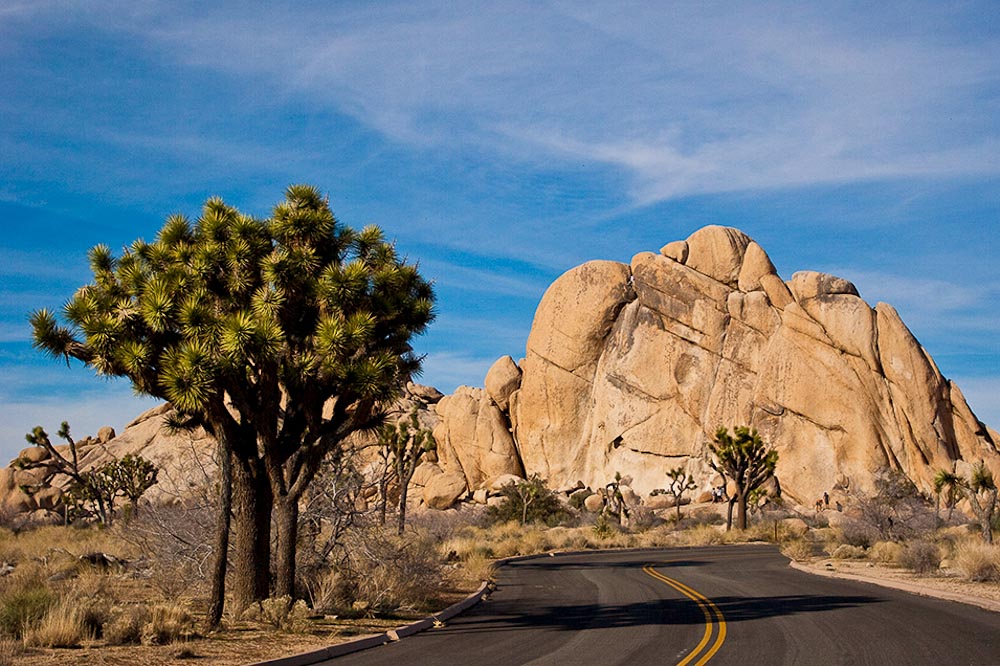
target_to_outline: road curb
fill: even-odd
[[[493,588],[490,582],[484,581],[476,591],[464,599],[431,616],[388,631],[384,633],[360,638],[308,652],[253,663],[248,666],[310,666],[332,658],[384,645],[415,634],[441,624],[486,599]],[[529,558],[509,558],[503,562]]]
[[[862,582],[917,595],[976,606],[992,612],[1000,612],[1000,602],[946,591],[929,586],[906,582],[865,576],[859,574],[818,569],[792,561],[788,565],[796,570],[815,575],[831,578],[837,578]]]

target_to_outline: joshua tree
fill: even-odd
[[[272,516],[275,524],[275,596],[293,595],[299,502],[327,454],[341,446],[352,432],[375,429],[402,384],[420,367],[410,345],[411,337],[422,332],[433,318],[433,290],[413,266],[405,263],[375,225],[356,231],[337,222],[320,192],[309,186],[291,186],[268,220],[247,216],[217,199],[210,199],[194,224],[181,216],[170,217],[152,244],[139,240],[117,257],[103,244],[90,250],[94,282],[79,289],[65,308],[66,328],[46,309],[31,314],[35,345],[53,356],[79,359],[102,375],[127,377],[138,392],[169,400],[187,421],[204,426],[218,441],[232,475],[234,597],[241,608],[269,596]],[[221,560],[213,575],[224,576],[226,564]],[[213,596],[219,596],[222,580],[213,582]],[[225,559],[227,550],[219,547],[215,556]],[[221,488],[224,503],[230,488]],[[219,513],[220,527],[229,518]]]
[[[945,500],[945,504],[948,509],[947,521],[951,520],[956,502],[957,502],[961,488],[962,479],[952,471],[941,469],[936,474],[933,481],[933,486],[935,493],[936,500],[935,507],[935,514],[936,522],[940,525],[940,506],[942,494],[944,494]]]
[[[670,482],[665,491],[675,498],[676,514],[677,520],[680,521],[681,517],[681,501],[685,492],[696,489],[697,485],[694,480],[693,476],[685,474],[683,468],[679,467],[667,471]]]
[[[982,460],[973,467],[971,478],[961,483],[962,490],[968,498],[980,524],[982,538],[986,544],[993,544],[992,526],[998,501],[998,489],[991,471]]]
[[[726,427],[720,427],[717,431],[713,442],[707,445],[713,456],[709,461],[710,466],[725,478],[732,479],[736,487],[735,495],[730,504],[730,511],[727,529],[732,527],[731,514],[732,502],[737,505],[737,529],[747,529],[747,505],[749,494],[773,476],[778,459],[778,452],[766,445],[755,430],[745,426],[736,426],[731,436]]]
[[[605,485],[605,503],[604,512],[613,516],[619,521],[620,526],[624,528],[628,526],[629,522],[629,510],[621,489],[623,478],[620,472],[616,472],[614,480]]]
[[[400,536],[404,532],[408,486],[421,459],[425,453],[434,449],[435,445],[433,434],[419,423],[417,410],[415,407],[406,418],[394,423],[384,424],[379,431],[379,444],[389,455],[391,465],[399,482],[398,521],[397,531]],[[381,490],[383,494],[382,500],[384,509],[385,501],[385,484],[384,479]]]

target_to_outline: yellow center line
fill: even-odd
[[[705,630],[700,643],[676,666],[687,666],[694,659],[698,659],[693,666],[703,666],[718,652],[725,640],[727,632],[726,622],[720,609],[709,599],[692,588],[655,570],[652,565],[647,565],[642,569],[650,576],[665,583],[695,602],[702,611],[705,617]],[[713,632],[713,628],[717,623],[718,629],[716,639],[710,648],[703,654],[701,653],[707,646]],[[713,621],[713,613],[717,621]]]

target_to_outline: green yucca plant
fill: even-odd
[[[57,358],[76,358],[103,375],[127,377],[138,392],[170,401],[179,412],[178,422],[203,425],[221,443],[223,476],[233,481],[223,483],[223,505],[235,501],[234,592],[240,605],[267,598],[271,515],[277,527],[275,596],[293,594],[296,531],[298,502],[325,456],[353,432],[378,427],[387,404],[421,364],[409,342],[434,319],[432,287],[374,225],[357,232],[339,223],[317,189],[305,185],[290,186],[268,220],[247,216],[216,198],[206,201],[201,216],[193,222],[180,215],[170,216],[152,243],[138,240],[116,257],[108,246],[98,245],[89,252],[94,281],[78,290],[63,310],[64,325],[46,308],[31,313],[35,346]],[[222,560],[217,563],[215,601],[220,604],[228,528],[226,508],[216,538]]]

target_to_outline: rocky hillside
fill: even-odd
[[[537,310],[523,360],[502,357],[490,369],[481,388],[460,387],[449,397],[430,387],[409,384],[394,412],[401,419],[416,407],[422,426],[433,430],[438,449],[417,469],[409,497],[427,507],[442,509],[465,497],[484,504],[510,479],[538,473],[556,489],[601,488],[619,472],[631,478],[632,489],[645,496],[666,483],[665,470],[684,466],[706,490],[718,482],[706,462],[706,444],[719,426],[752,425],[779,450],[779,482],[787,498],[809,507],[821,495],[871,489],[876,470],[899,469],[926,492],[937,469],[955,466],[960,475],[981,458],[1000,475],[999,435],[975,418],[958,387],[945,378],[889,304],[868,305],[848,280],[812,271],[797,272],[787,283],[779,276],[764,250],[739,230],[711,225],[654,253],[641,252],[628,264],[594,260],[566,272],[547,290]],[[211,477],[213,442],[202,432],[172,435],[162,428],[167,405],[141,415],[117,438],[107,431],[83,443],[87,466],[138,452],[164,469],[152,498],[164,501],[190,492]],[[14,465],[0,471],[0,508],[8,513],[43,512],[59,505],[58,489],[65,481],[49,469],[23,470]],[[25,449],[22,458],[45,457],[44,449]]]
[[[463,387],[439,403],[442,422],[435,433],[447,459],[462,467],[473,489],[491,475],[521,465],[529,473],[539,472],[553,487],[602,486],[618,471],[632,476],[634,489],[644,494],[664,485],[666,468],[684,466],[708,487],[713,476],[705,463],[706,444],[720,425],[750,424],[780,452],[778,475],[786,496],[805,505],[827,491],[871,487],[874,470],[887,467],[902,471],[926,491],[936,470],[957,464],[959,473],[980,458],[999,473],[998,435],[975,417],[958,387],[944,378],[890,304],[878,303],[873,309],[847,280],[813,271],[796,272],[787,283],[778,275],[763,248],[737,229],[711,225],[656,252],[641,252],[628,264],[594,260],[568,271],[549,287],[537,310],[522,361],[500,358],[485,377],[485,391]]]

